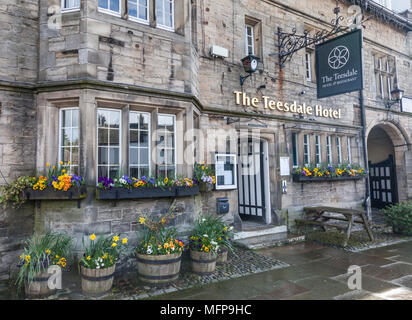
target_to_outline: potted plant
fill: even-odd
[[[79,261],[80,267],[80,271],[82,279],[82,289],[85,294],[93,294],[91,295],[103,294],[111,289],[113,282],[116,263],[122,254],[126,249],[128,239],[124,238],[120,239],[120,235],[116,234],[105,236],[101,234],[98,238],[95,234],[89,235],[88,243],[85,245],[84,236],[82,240],[84,252],[83,258]]]
[[[64,269],[67,265],[67,259],[71,252],[72,244],[72,238],[65,234],[48,232],[44,235],[34,234],[32,238],[26,240],[23,252],[20,256],[20,260],[18,265],[20,269],[18,273],[16,283],[19,291],[25,286],[25,292],[28,297],[37,297],[51,294],[56,289],[49,285],[48,281],[53,272],[48,273],[50,266],[57,266]]]
[[[136,251],[139,279],[143,282],[151,284],[163,284],[175,281],[179,275],[181,263],[181,258],[184,247],[184,243],[176,237],[176,229],[172,227],[165,227],[180,213],[174,201],[167,212],[167,213],[156,218],[143,215],[139,217],[140,224],[143,225],[143,237]]]
[[[219,246],[217,260],[217,264],[222,264],[227,262],[228,256],[228,251],[234,252],[234,250],[231,240],[232,242],[233,236],[234,238],[233,226],[229,226],[225,224],[225,223],[221,221],[218,231],[218,236],[217,241]]]
[[[211,166],[204,163],[199,163],[201,164],[195,164],[194,171],[195,178],[199,183],[199,191],[204,192],[208,192],[212,191],[215,183],[215,175],[214,171],[211,167]]]
[[[189,247],[190,249],[190,256],[192,269],[195,273],[203,275],[215,273],[217,256],[219,247],[218,242],[219,235],[218,231],[220,223],[214,216],[209,215],[207,216],[201,216],[195,221],[195,225],[190,237]]]

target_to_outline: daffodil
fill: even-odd
[[[145,218],[141,217],[139,219],[139,223],[142,224],[145,222]]]
[[[128,239],[127,238],[123,238],[122,241],[123,244],[127,244]]]
[[[93,242],[96,238],[96,235],[94,234],[93,233],[90,237],[90,238]]]
[[[117,235],[113,237],[113,241],[116,242],[120,239],[119,238]]]

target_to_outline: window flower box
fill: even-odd
[[[293,181],[296,182],[325,182],[338,181],[359,180],[363,178],[365,176],[349,176],[329,177],[322,177],[304,176],[297,174],[293,174]]]
[[[96,199],[101,200],[109,200],[132,199],[154,198],[171,197],[178,197],[198,195],[199,191],[199,185],[193,185],[192,187],[180,186],[151,187],[145,187],[129,189],[120,187],[114,187],[110,189],[101,189],[97,188],[96,193]]]
[[[74,186],[70,187],[67,191],[59,190],[52,188],[47,188],[43,190],[35,190],[32,188],[28,188],[24,189],[23,194],[25,200],[77,200],[81,199],[86,198],[87,194],[86,186]]]

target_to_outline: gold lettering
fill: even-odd
[[[315,115],[318,117],[322,117],[322,110],[321,106],[317,105],[315,107]]]
[[[243,92],[235,91],[234,90],[234,94],[236,95],[236,104],[239,105],[241,104],[240,97],[242,93]]]
[[[263,96],[264,102],[264,108],[267,109],[268,107],[268,101],[269,97],[265,96]]]
[[[256,108],[258,107],[259,99],[255,97],[255,99],[254,97],[251,101],[252,106]]]
[[[288,103],[284,103],[284,112],[289,112],[290,111],[289,106],[289,104]]]
[[[282,107],[283,105],[284,104],[280,101],[278,101],[276,106],[279,111],[283,111]]]
[[[290,107],[290,111],[294,113],[298,112],[296,110],[297,106],[297,102],[295,100],[294,102]]]
[[[339,111],[335,110],[333,112],[333,118],[338,119],[339,117]]]
[[[276,105],[275,101],[271,100],[269,102],[269,107],[271,110],[275,110],[276,108],[275,103]]]
[[[313,108],[310,106],[308,106],[307,109],[307,114],[312,115],[313,113],[312,114]]]
[[[247,93],[243,93],[242,102],[244,106],[250,106],[250,98],[245,94]]]

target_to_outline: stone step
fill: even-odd
[[[300,236],[296,237],[288,237],[287,226],[263,226],[265,227],[255,228],[251,230],[246,230],[236,233],[234,239],[235,243],[243,247],[250,249],[257,249],[267,247],[284,245],[299,241],[303,241],[305,238]]]

